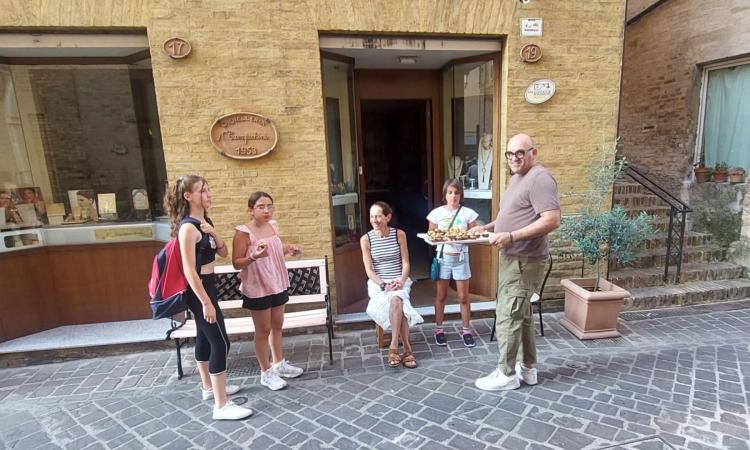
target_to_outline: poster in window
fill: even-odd
[[[79,189],[77,190],[69,190],[68,194],[71,210],[71,214],[66,221],[66,223],[82,223],[94,221],[94,222],[98,221],[98,217],[97,208],[94,191],[89,189]]]
[[[147,192],[145,189],[133,189],[132,192],[133,209],[140,211],[145,210],[149,210],[149,204]]]
[[[15,190],[18,205],[32,205],[36,219],[34,222],[39,225],[48,223],[47,210],[41,191],[40,187],[23,187]],[[26,224],[29,223],[26,219],[22,221]],[[25,211],[29,208],[24,207]]]
[[[97,195],[98,205],[98,209],[100,218],[107,220],[113,220],[117,219],[116,193],[102,193]]]

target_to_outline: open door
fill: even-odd
[[[333,238],[335,250],[334,257],[337,315],[365,311],[367,300],[366,283],[367,279],[358,238],[363,234],[362,215],[360,204],[362,198],[362,172],[357,144],[354,107],[353,75],[354,63],[350,58],[321,52],[327,153],[328,153],[328,174],[331,191],[331,203]]]
[[[499,127],[499,76],[500,56],[498,52],[451,61],[443,70],[442,90],[443,108],[443,141],[442,179],[458,177],[464,184],[464,197],[463,204],[479,213],[478,221],[483,224],[494,220],[497,210],[497,202],[493,200],[499,198],[499,162],[498,157]],[[485,298],[495,297],[497,277],[496,270],[497,251],[490,246],[472,245],[469,250],[472,276],[470,283],[470,293]],[[436,191],[436,199],[440,196]]]

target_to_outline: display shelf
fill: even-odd
[[[350,193],[332,195],[332,206],[340,206],[350,204],[354,204],[358,203],[359,199],[358,198],[358,194],[354,192]]]
[[[28,228],[24,229],[7,230],[0,232],[0,252],[7,252],[45,246],[45,234],[43,228]]]
[[[464,197],[472,199],[492,199],[492,191],[489,189],[464,189]]]
[[[170,236],[170,225],[166,222],[159,221],[155,222],[117,223],[107,224],[59,225],[42,228],[29,228],[0,231],[0,252],[5,252],[44,246],[94,244],[103,243],[137,241],[167,241]]]

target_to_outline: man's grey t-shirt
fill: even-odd
[[[494,232],[511,232],[524,227],[536,221],[542,212],[560,209],[559,195],[556,181],[546,168],[538,164],[532,167],[525,175],[513,174],[506,191],[501,200],[499,212],[495,222]],[[544,261],[548,254],[548,240],[546,235],[529,240],[515,242],[508,248],[503,250],[503,256],[509,259],[528,262]]]

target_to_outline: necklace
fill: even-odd
[[[490,161],[492,154],[491,147],[487,148],[488,147],[483,147],[481,153],[485,153],[486,157],[480,154],[480,159],[482,163],[482,169],[481,167],[482,177],[482,183],[484,183],[487,170],[487,165]]]

